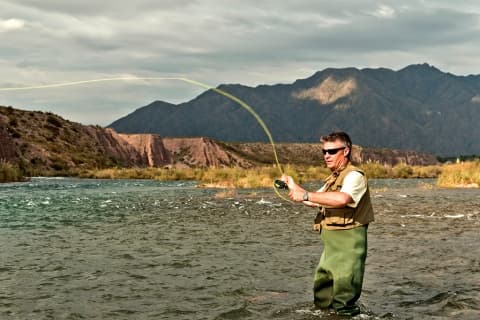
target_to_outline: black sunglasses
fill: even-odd
[[[322,149],[322,152],[324,155],[328,153],[330,155],[334,155],[338,153],[338,151],[345,149],[347,147],[338,147],[340,148],[326,149]]]

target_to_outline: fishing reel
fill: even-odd
[[[288,184],[281,180],[275,180],[274,185],[277,189],[283,189],[288,190]]]

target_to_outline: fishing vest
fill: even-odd
[[[359,226],[368,224],[374,220],[374,214],[371,202],[368,184],[367,182],[367,189],[356,207],[354,208],[348,206],[340,208],[335,208],[321,207],[316,219],[315,223],[321,222],[321,227],[327,230],[341,230],[352,229]],[[344,179],[349,172],[356,171],[364,175],[363,171],[349,163],[345,169],[340,172],[334,182],[329,184],[323,191],[326,192],[340,191],[342,187]]]

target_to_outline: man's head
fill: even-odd
[[[337,170],[348,163],[350,159],[351,155],[352,142],[349,136],[344,132],[333,132],[328,135],[321,137],[322,149],[326,165],[329,169],[333,171]]]

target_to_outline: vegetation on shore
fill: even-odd
[[[451,164],[442,166],[442,170],[438,177],[437,185],[441,187],[474,187],[478,188],[480,185],[480,160],[470,161]]]
[[[392,167],[390,166],[386,166],[380,163],[376,162],[367,162],[360,165],[359,166],[365,173],[368,178],[373,178],[377,179],[386,178],[394,178],[398,179],[409,178],[436,178],[441,173],[442,169],[442,165],[418,166],[410,166],[403,163],[398,164]]]
[[[89,178],[108,179],[151,179],[167,181],[168,180],[194,180],[198,181],[200,185],[210,187],[247,188],[267,187],[272,186],[273,180],[280,178],[280,170],[275,166],[265,166],[247,169],[237,168],[172,168],[168,169],[164,168],[116,168],[86,171],[80,174],[81,177]],[[400,164],[393,167],[388,167],[376,162],[370,162],[359,165],[366,173],[369,178],[436,178],[441,172],[441,166],[408,166],[404,164]],[[311,181],[317,181],[325,179],[331,172],[326,168],[321,166],[309,166],[287,165],[282,169],[286,174],[291,175],[294,179],[300,183]]]
[[[8,162],[2,161],[0,161],[0,182],[4,183],[6,182],[10,182],[23,181],[24,177],[21,170],[15,165]]]
[[[236,188],[253,188],[270,187],[275,179],[280,178],[280,170],[275,166],[263,166],[246,169],[237,167],[209,168],[120,168],[98,169],[64,172],[36,172],[36,174],[49,176],[53,175],[76,176],[83,178],[108,179],[149,179],[165,181],[193,180],[198,181],[199,185],[207,187]],[[404,164],[399,164],[392,167],[376,162],[369,162],[358,165],[370,179],[391,178],[395,179],[414,178],[437,178],[437,186],[442,187],[473,187],[478,188],[480,184],[480,159],[470,161],[428,166],[411,166]],[[282,171],[291,176],[300,183],[323,180],[330,174],[329,170],[322,166],[285,165]],[[31,172],[27,173],[18,166],[5,161],[0,161],[0,182],[7,182],[24,181],[26,176],[31,176]]]
[[[81,173],[80,176],[86,178],[111,179],[152,179],[165,181],[186,180],[193,180],[198,181],[200,185],[210,187],[245,188],[255,188],[272,186],[274,180],[279,178],[281,174],[279,169],[275,166],[264,166],[247,169],[236,167],[208,168],[116,168],[86,171]],[[296,166],[288,165],[283,168],[285,173],[294,177],[297,181],[302,182],[313,180],[320,180],[324,178],[328,175],[328,169],[322,167],[304,166]]]

